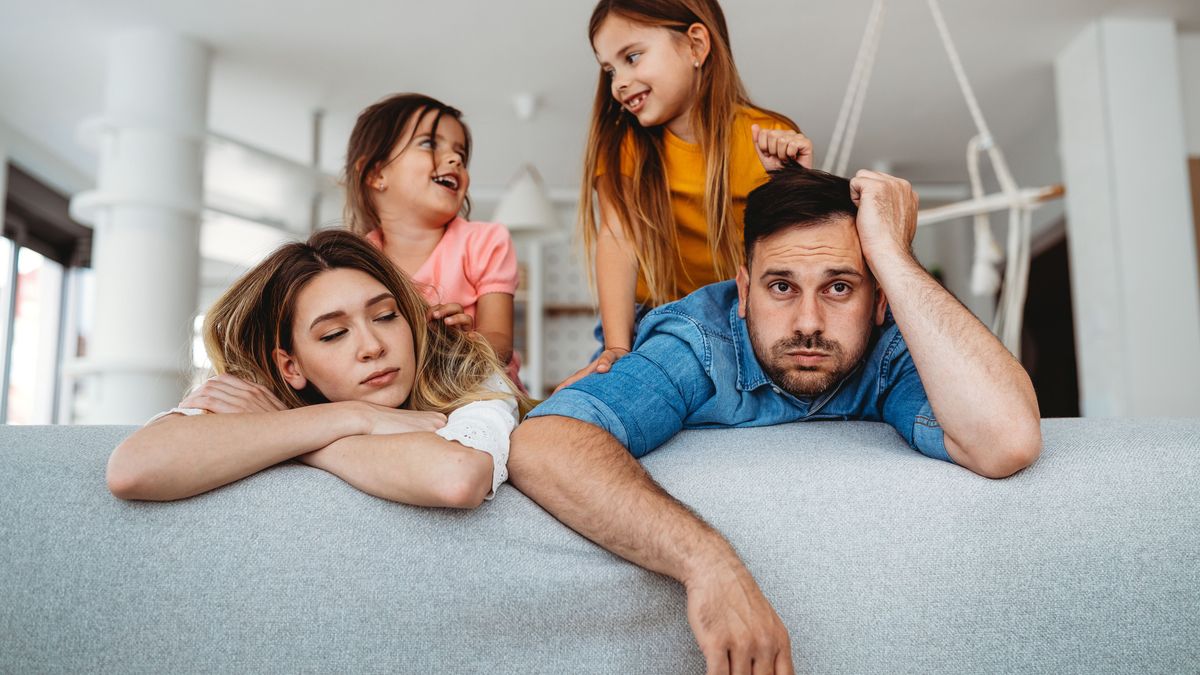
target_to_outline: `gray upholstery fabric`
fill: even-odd
[[[201,671],[299,672],[336,671],[559,673],[699,673],[704,667],[685,619],[685,596],[679,585],[613,557],[562,526],[508,485],[478,510],[467,513],[406,507],[361,494],[329,474],[291,463],[193,499],[170,504],[124,503],[107,493],[103,476],[106,457],[128,427],[2,427],[0,439],[0,671],[196,672]],[[644,461],[656,479],[730,537],[789,627],[799,672],[1198,672],[1200,656],[1200,420],[1047,420],[1043,456],[1034,467],[1010,479],[994,482],[912,452],[887,426],[867,423],[809,423],[750,430],[686,432]]]

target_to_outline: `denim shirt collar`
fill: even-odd
[[[773,384],[762,368],[756,356],[748,332],[746,321],[739,314],[740,302],[735,299],[731,307],[729,315],[729,323],[737,361],[737,389],[742,392]]]

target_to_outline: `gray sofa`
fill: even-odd
[[[612,556],[564,527],[509,485],[474,513],[412,508],[369,497],[316,469],[289,463],[188,501],[163,504],[119,502],[106,491],[103,475],[107,455],[129,427],[2,427],[0,445],[0,672],[176,672],[700,673],[704,666],[686,622],[682,587]],[[1046,420],[1044,456],[1033,467],[1008,480],[990,481],[910,451],[889,427],[868,423],[811,423],[750,430],[686,432],[644,461],[655,478],[729,536],[788,625],[799,672],[891,673],[1008,672],[1200,672],[1200,420]]]

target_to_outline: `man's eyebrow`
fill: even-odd
[[[761,280],[771,277],[779,277],[787,279],[793,279],[794,275],[791,270],[784,268],[767,268],[760,277]]]
[[[345,316],[345,312],[341,310],[337,310],[317,316],[310,325],[310,330],[321,322]],[[389,292],[384,292],[368,300],[363,306],[368,308],[382,301],[391,299],[394,300],[394,296]]]
[[[826,278],[838,277],[841,276],[848,276],[860,278],[864,278],[864,275],[856,269],[848,267],[841,267],[837,268],[832,268],[825,271]]]

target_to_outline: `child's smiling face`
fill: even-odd
[[[461,122],[449,115],[444,115],[437,122],[436,135],[433,129],[437,111],[427,110],[414,117],[394,146],[387,162],[379,168],[369,183],[379,213],[402,212],[432,226],[441,227],[459,213],[466,197],[470,179],[467,167],[467,147],[466,132]]]
[[[613,13],[604,20],[592,40],[597,60],[610,79],[611,93],[626,111],[634,115],[642,127],[666,125],[673,130],[676,123],[687,120],[695,100],[699,70],[695,65],[697,59],[685,33],[662,27],[637,23]]]

